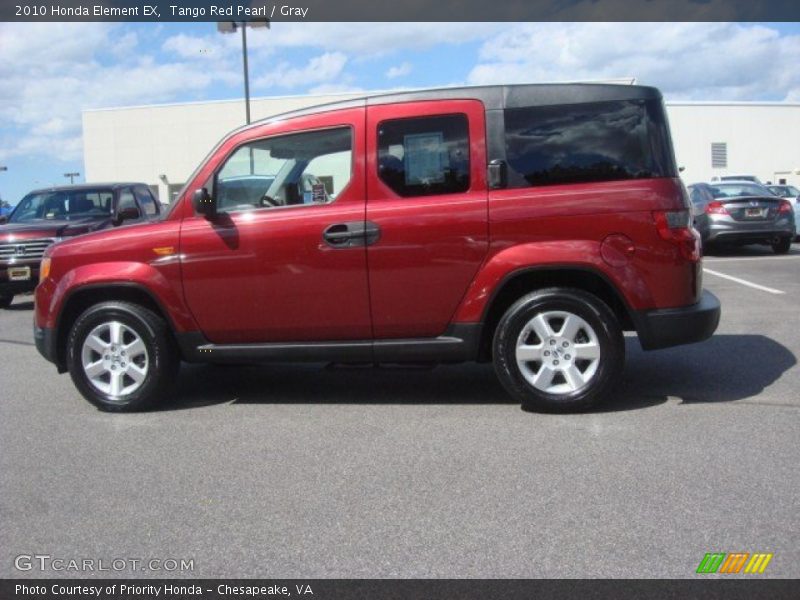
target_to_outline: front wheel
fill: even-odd
[[[3,309],[7,308],[12,304],[14,296],[12,295],[0,295],[0,308],[4,308]]]
[[[74,383],[84,397],[102,410],[120,412],[144,410],[166,395],[174,380],[179,364],[178,356],[166,324],[160,316],[141,306],[125,302],[105,302],[91,307],[78,317],[71,330],[67,342],[67,364]]]
[[[792,237],[783,237],[778,240],[772,243],[771,246],[775,254],[784,254],[788,253],[791,248],[792,242]]]
[[[564,412],[584,410],[598,403],[609,393],[620,377],[624,364],[625,346],[621,328],[616,317],[606,304],[593,295],[580,290],[564,288],[550,288],[537,291],[522,297],[507,310],[496,329],[493,345],[493,359],[496,372],[502,384],[526,409],[548,412]]]

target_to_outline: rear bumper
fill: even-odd
[[[728,217],[727,218],[710,221],[707,228],[704,232],[703,240],[708,242],[731,243],[749,243],[770,242],[777,238],[795,235],[795,227],[794,220],[790,217],[784,217],[772,222],[759,223],[736,221]]]
[[[715,331],[719,323],[721,312],[721,304],[715,295],[708,291],[703,291],[701,300],[696,304],[685,307],[644,311],[635,311],[632,316],[642,348],[646,350],[651,350],[698,342],[708,339]]]

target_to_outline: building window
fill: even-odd
[[[711,143],[711,156],[712,168],[727,168],[727,143]]]

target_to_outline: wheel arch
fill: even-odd
[[[633,331],[635,328],[630,307],[622,294],[610,280],[601,272],[590,267],[573,265],[547,265],[543,266],[521,268],[508,273],[494,290],[484,308],[481,320],[482,325],[478,349],[478,361],[483,362],[491,360],[491,347],[495,330],[504,313],[517,299],[530,292],[549,287],[560,287],[578,289],[592,294],[604,302],[614,313],[624,331]]]
[[[69,332],[78,316],[91,306],[103,302],[116,301],[127,302],[139,305],[152,311],[163,319],[177,347],[175,325],[168,312],[154,293],[141,284],[133,282],[114,282],[112,283],[97,283],[80,286],[70,291],[63,301],[62,307],[55,325],[56,351],[56,364],[60,372],[66,371],[66,345]]]

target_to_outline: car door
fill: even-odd
[[[198,215],[183,219],[181,234],[182,272],[186,302],[208,340],[220,344],[347,340],[367,340],[371,337],[365,241],[357,235],[349,239],[346,232],[363,230],[365,209],[364,154],[364,108],[303,117],[300,123],[267,126],[264,134],[230,149],[213,176],[212,194],[220,200],[217,218],[207,219]]]
[[[376,339],[434,337],[444,332],[488,250],[488,241],[485,134],[485,113],[483,104],[475,100],[427,101],[369,106],[367,110],[367,223],[379,231],[379,240],[367,247],[373,328]]]

